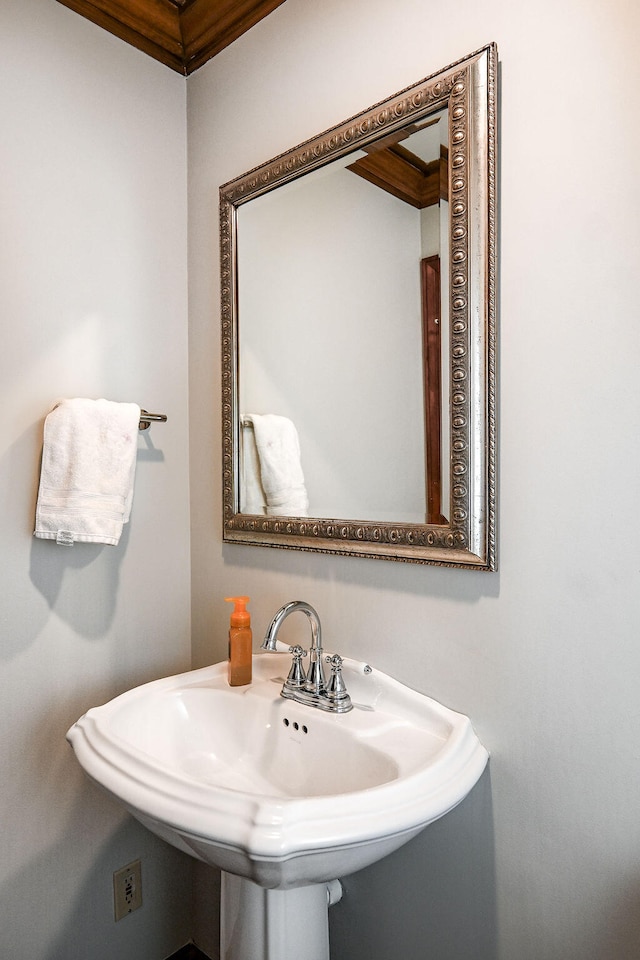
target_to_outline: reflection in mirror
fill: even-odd
[[[493,358],[494,320],[494,47],[489,47],[222,188],[221,203],[225,489],[225,539],[237,541],[494,569]]]
[[[267,496],[256,499],[255,469],[254,414],[273,414],[290,419],[297,431],[310,515],[408,523],[443,522],[440,491],[448,489],[448,476],[442,477],[442,464],[448,465],[447,448],[440,454],[448,424],[442,422],[441,382],[448,395],[447,352],[442,356],[442,338],[447,345],[446,314],[441,317],[441,277],[447,278],[448,217],[447,184],[448,121],[446,108],[427,120],[310,173],[242,206],[238,211],[238,307],[241,480],[240,512],[268,514]],[[427,266],[438,275],[430,304],[422,304],[430,285],[422,276]],[[429,511],[428,490],[437,506]],[[380,460],[380,444],[387,454]]]

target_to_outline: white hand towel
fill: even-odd
[[[268,515],[281,516],[303,517],[308,515],[309,503],[301,463],[298,433],[292,421],[288,418],[271,414],[264,415],[251,415],[247,418],[253,422],[254,431],[260,466],[260,477],[266,500],[266,511]]]
[[[78,398],[59,401],[45,419],[41,476],[36,512],[35,537],[56,540],[58,544],[71,545],[76,541],[118,544],[124,523],[128,522],[132,504],[140,408],[137,404]]]

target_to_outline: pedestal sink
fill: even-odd
[[[332,715],[279,697],[290,661],[288,654],[262,654],[253,657],[253,683],[244,687],[228,687],[225,663],[146,684],[88,711],[66,734],[84,771],[152,831],[176,847],[223,870],[222,960],[329,960],[327,906],[337,878],[350,874],[388,855],[458,804],[475,785],[485,766],[488,754],[477,738],[468,719],[362,663],[345,658],[342,671],[355,708],[348,714]]]

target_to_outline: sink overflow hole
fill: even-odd
[[[301,725],[296,721],[291,722],[288,718],[284,718],[283,721],[284,726],[287,727],[292,726],[295,731],[301,731],[305,734],[309,733],[308,732],[308,727],[304,724]]]

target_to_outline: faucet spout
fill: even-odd
[[[268,629],[260,649],[273,652],[277,651],[278,634],[282,624],[287,617],[298,610],[307,616],[310,624],[311,636],[310,663],[305,685],[306,690],[315,694],[319,694],[325,690],[326,686],[322,660],[322,639],[320,619],[317,612],[311,605],[304,601],[295,600],[287,603],[280,608],[275,615]]]

